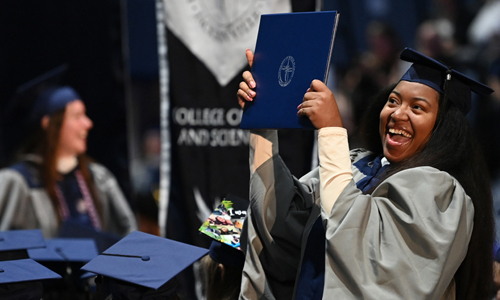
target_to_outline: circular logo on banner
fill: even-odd
[[[280,86],[285,87],[290,83],[293,77],[295,69],[295,61],[293,57],[291,56],[287,56],[282,62],[279,68],[278,77],[278,79]]]

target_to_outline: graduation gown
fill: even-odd
[[[272,157],[251,172],[250,193],[250,206],[246,224],[248,238],[240,299],[437,299],[444,298],[446,289],[454,286],[453,276],[465,257],[472,231],[474,210],[472,202],[456,179],[447,173],[431,167],[418,167],[402,171],[382,181],[371,194],[364,194],[356,184],[361,183],[366,187],[367,178],[366,169],[373,165],[366,150],[358,149],[351,152],[353,178],[341,193],[330,212],[321,209],[319,190],[319,170],[315,169],[298,180],[293,176],[274,149]],[[250,153],[251,169],[254,158],[258,155],[252,145]],[[323,264],[323,270],[310,270],[311,260],[313,265]],[[363,158],[367,163],[358,164]]]
[[[33,160],[28,160],[16,164],[10,167],[0,170],[0,230],[25,229],[41,229],[45,238],[53,238],[59,235],[59,225],[56,212],[46,191],[41,184],[37,163]],[[107,168],[97,163],[90,163],[89,166],[103,213],[105,227],[101,230],[120,236],[124,236],[137,229],[137,224],[134,216],[115,178]]]

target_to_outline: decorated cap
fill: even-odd
[[[137,231],[131,233],[82,267],[83,270],[102,275],[106,277],[115,279],[157,290],[178,274],[203,256],[207,254],[208,249],[198,247]]]
[[[471,107],[471,91],[483,96],[493,93],[493,89],[453,69],[438,61],[410,48],[405,48],[399,56],[403,60],[413,63],[401,79],[402,80],[424,84],[444,95],[446,94],[448,99],[452,101],[464,114],[468,113]]]
[[[240,240],[244,222],[247,214],[248,201],[233,195],[229,194],[224,199],[215,209],[210,215],[204,223],[200,226],[199,231],[215,240],[228,245],[237,249],[240,249]]]
[[[209,254],[211,258],[217,262],[227,266],[231,266],[242,267],[244,263],[244,256],[241,250],[241,237],[243,230],[243,226],[246,216],[248,205],[248,201],[231,194],[229,194],[224,199],[216,208],[202,225],[199,229],[200,232],[212,238]]]

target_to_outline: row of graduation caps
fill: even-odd
[[[14,230],[0,232],[0,287],[8,285],[13,286],[19,283],[33,283],[38,284],[43,280],[61,280],[62,276],[45,266],[49,265],[55,266],[59,264],[64,269],[68,269],[70,264],[85,264],[82,268],[82,279],[100,275],[109,280],[117,280],[157,290],[166,284],[180,272],[208,253],[208,249],[198,247],[137,231],[131,233],[100,254],[93,239],[89,238],[58,238],[45,240],[40,229],[32,230]],[[41,294],[28,298],[30,299],[41,299]],[[12,292],[15,288],[0,289],[0,294],[3,289]],[[76,271],[66,270],[67,274]],[[31,289],[32,294],[38,289]]]
[[[0,231],[0,299],[41,299],[46,287],[53,289],[63,288],[67,290],[77,292],[76,280],[80,285],[88,279],[96,277],[97,285],[92,293],[99,299],[113,293],[113,289],[119,294],[129,289],[134,289],[143,293],[158,293],[175,299],[177,283],[175,276],[208,253],[212,259],[225,265],[243,267],[244,257],[238,244],[224,242],[206,233],[202,224],[199,231],[213,238],[209,249],[194,246],[138,231],[133,232],[121,239],[111,234],[87,229],[67,219],[62,225],[59,234],[59,238],[45,239],[40,229]],[[237,210],[246,210],[249,202],[229,193],[207,220],[207,224],[212,216],[223,215],[230,217],[227,211],[228,207]],[[243,222],[241,216],[236,215],[230,220]],[[241,233],[233,233],[239,238]]]

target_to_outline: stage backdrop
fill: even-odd
[[[241,110],[237,102],[236,94],[242,73],[248,66],[245,55],[245,49],[254,49],[261,13],[291,12],[292,4],[289,0],[257,1],[235,0],[214,1],[200,0],[183,1],[165,0],[165,20],[167,27],[167,54],[169,70],[170,136],[172,153],[171,160],[171,185],[167,221],[167,237],[201,246],[208,246],[211,240],[196,231],[226,194],[230,193],[248,200],[249,175],[248,158],[249,131],[239,129]],[[280,148],[293,173],[299,177],[311,168],[311,153],[313,145],[313,131],[299,131],[289,132],[283,131],[280,137]],[[309,10],[314,10],[315,2],[309,1]],[[301,0],[302,10],[306,7],[305,2]]]

